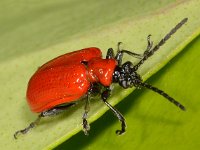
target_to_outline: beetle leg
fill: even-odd
[[[24,129],[20,130],[16,132],[15,131],[14,138],[17,139],[18,134],[21,134],[19,133],[24,134],[25,134],[30,131],[30,129],[34,128],[39,122],[42,116],[41,114],[40,114],[37,119],[33,122],[27,127]]]
[[[122,43],[123,42],[118,42],[117,49],[117,53],[115,57],[116,60],[118,61],[118,65],[121,66],[122,64],[122,60],[124,52],[125,53],[139,59],[142,59],[143,57],[143,55],[142,54],[138,54],[130,51],[128,50],[121,49],[120,46]]]
[[[20,134],[25,134],[27,133],[33,128],[39,124],[41,118],[43,117],[54,116],[59,114],[63,112],[69,107],[75,104],[76,103],[72,103],[67,105],[62,106],[58,106],[49,110],[45,111],[44,111],[38,115],[38,117],[34,122],[30,123],[30,125],[24,129],[20,130],[15,132],[14,137],[16,139],[18,138],[16,137]]]
[[[123,53],[125,53],[139,59],[142,59],[151,49],[153,45],[153,43],[150,39],[151,35],[148,35],[147,38],[147,47],[143,54],[139,54],[132,52],[128,50],[121,49],[120,46],[122,43],[123,42],[118,42],[118,45],[117,50],[118,50],[116,55],[115,58],[118,62],[118,63],[120,67],[122,63]]]
[[[153,41],[150,40],[151,35],[150,33],[147,37],[147,44],[148,42],[146,50],[144,51],[143,56],[145,56],[151,49],[153,45]]]
[[[67,105],[63,105],[57,106],[49,110],[44,111],[41,113],[42,117],[48,117],[57,115],[64,112],[65,110],[66,112],[66,108],[67,110],[70,106],[75,105],[75,103],[71,103]]]
[[[106,59],[109,59],[114,58],[114,52],[112,48],[109,48],[107,51]]]
[[[85,100],[84,113],[82,118],[83,120],[82,124],[83,126],[83,130],[85,135],[88,135],[88,131],[90,130],[90,127],[87,120],[89,109],[90,111],[89,102],[89,97],[90,95],[88,91],[87,98]]]
[[[111,110],[114,114],[119,120],[121,123],[121,130],[116,130],[116,134],[120,135],[124,133],[126,130],[126,124],[125,119],[121,113],[115,108],[110,104],[107,102],[107,99],[110,95],[110,89],[108,86],[107,88],[101,95],[101,97],[103,101]]]

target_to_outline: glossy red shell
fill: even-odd
[[[102,54],[99,48],[91,47],[93,48],[88,48],[69,53],[62,55],[46,63],[39,68],[31,78],[28,84],[27,93],[27,100],[30,107],[33,112],[41,112],[52,108],[60,104],[69,103],[78,100],[86,94],[90,86],[90,83],[95,82],[99,82],[105,86],[109,86],[112,82],[112,74],[117,63],[114,59],[102,59]],[[87,66],[82,63],[83,60],[88,62]]]
[[[109,86],[111,84],[112,80],[112,78],[113,72],[117,64],[116,60],[114,59],[104,59],[98,58],[95,58],[91,59],[88,63],[88,67],[89,77],[91,82],[99,82],[103,85],[105,86]]]

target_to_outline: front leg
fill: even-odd
[[[120,135],[124,133],[126,130],[126,123],[124,118],[122,114],[115,108],[107,102],[107,99],[110,95],[110,91],[111,91],[109,87],[107,87],[105,91],[102,92],[101,97],[101,98],[103,101],[110,109],[118,119],[121,123],[121,130],[116,130],[116,134]]]
[[[151,38],[151,34],[150,33],[147,37],[147,44],[148,42],[147,47],[143,54],[143,57],[149,53],[150,50],[151,52],[151,48],[153,47],[153,41],[151,41],[150,36]]]

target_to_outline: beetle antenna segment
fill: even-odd
[[[135,71],[138,70],[139,66],[141,66],[148,58],[154,54],[154,52],[155,52],[163,45],[164,45],[167,40],[170,39],[171,36],[180,28],[187,22],[188,18],[185,18],[180,22],[167,34],[166,35],[155,47],[154,45],[154,48],[150,50],[146,53],[145,54],[143,58],[134,66]]]
[[[17,137],[21,132],[21,134],[25,134],[29,132],[30,130],[31,129],[35,127],[37,124],[38,126],[39,120],[40,122],[41,117],[43,117],[41,113],[36,120],[34,122],[30,123],[30,125],[24,129],[20,130],[16,132],[15,131],[14,138],[17,139]]]
[[[174,104],[182,110],[184,111],[187,109],[185,107],[173,98],[168,95],[168,94],[161,90],[157,88],[152,86],[152,85],[145,83],[139,82],[141,83],[137,83],[141,86],[147,88],[161,95],[167,99],[172,103]]]

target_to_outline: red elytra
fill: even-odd
[[[31,78],[28,85],[27,94],[27,100],[30,107],[33,112],[42,112],[50,109],[60,104],[73,102],[78,100],[86,94],[89,88],[91,83],[98,82],[105,86],[109,86],[112,82],[112,76],[114,69],[118,62],[114,59],[102,59],[102,54],[99,48],[92,47],[65,54],[52,60],[41,66]],[[83,64],[82,62],[88,62],[88,65]]]
[[[82,98],[85,100],[85,105],[84,109],[85,111],[82,118],[83,131],[87,135],[90,128],[86,118],[89,111],[89,104],[90,96],[97,93],[101,96],[101,100],[106,104],[119,120],[121,123],[121,130],[116,131],[117,135],[123,134],[126,130],[126,123],[122,114],[107,101],[107,100],[111,94],[111,90],[110,85],[113,83],[117,83],[124,89],[133,87],[145,87],[161,95],[177,106],[182,110],[185,110],[185,107],[173,98],[163,91],[153,86],[142,81],[141,77],[137,72],[140,66],[160,48],[182,25],[186,23],[188,19],[185,18],[175,26],[158,44],[153,47],[153,43],[150,40],[150,34],[147,38],[147,47],[143,54],[137,54],[127,50],[122,50],[119,48],[120,42],[118,44],[118,50],[115,56],[112,48],[108,49],[107,54],[105,59],[103,59],[100,49],[93,47],[80,50],[62,55],[46,63],[39,68],[31,78],[28,85],[27,94],[27,100],[32,111],[35,112],[40,113],[37,119],[24,129],[18,131],[13,135],[16,139],[18,134],[25,134],[32,128],[36,126],[42,117],[57,115],[67,109],[71,106],[76,104],[76,102]],[[139,59],[139,62],[134,65],[133,63],[129,61],[122,63],[123,58],[123,54],[127,54]]]

